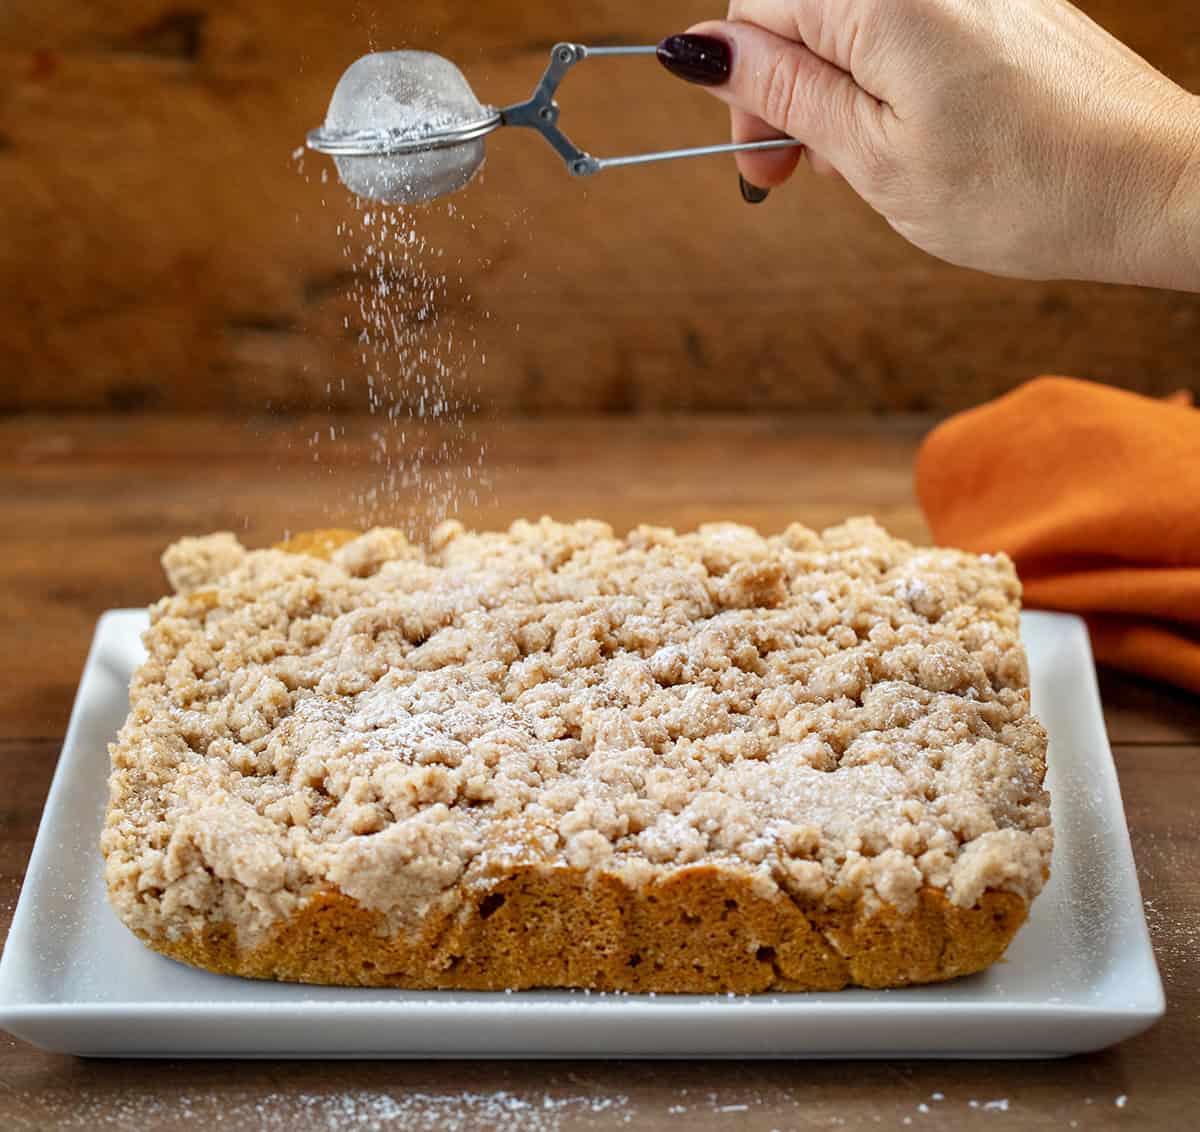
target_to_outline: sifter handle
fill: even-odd
[[[590,47],[578,44],[560,43],[552,49],[550,62],[537,87],[529,99],[500,110],[501,124],[536,129],[563,159],[573,176],[589,176],[608,168],[719,154],[795,147],[804,144],[796,139],[786,138],[744,143],[731,143],[658,151],[599,159],[576,146],[558,127],[559,108],[554,95],[570,68],[589,57],[656,54],[656,46]]]

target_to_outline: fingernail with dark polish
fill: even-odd
[[[732,51],[728,42],[713,36],[690,34],[681,34],[668,37],[659,44],[657,50],[657,58],[671,73],[687,81],[706,86],[720,86],[730,78],[732,63]]]
[[[743,175],[739,174],[739,181],[742,198],[749,204],[759,204],[765,201],[769,195],[770,189],[757,186],[747,181]]]

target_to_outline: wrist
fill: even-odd
[[[1176,218],[1176,224],[1180,231],[1180,244],[1185,276],[1183,284],[1188,289],[1200,293],[1200,95],[1191,95],[1188,109],[1187,130],[1189,135],[1187,160],[1172,196],[1171,209]]]
[[[1147,142],[1151,189],[1138,210],[1143,210],[1144,223],[1129,226],[1139,245],[1127,249],[1127,260],[1133,269],[1128,282],[1146,286],[1200,292],[1200,97],[1175,89],[1170,97],[1164,99],[1149,123]]]

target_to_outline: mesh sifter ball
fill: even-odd
[[[439,55],[419,51],[372,53],[357,60],[344,74],[335,88],[323,128],[310,137],[309,144],[333,155],[342,182],[359,195],[386,203],[409,204],[429,201],[461,189],[470,181],[485,159],[483,134],[499,123],[496,111],[481,105],[459,68]]]

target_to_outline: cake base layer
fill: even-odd
[[[1016,894],[988,891],[972,909],[955,906],[938,889],[922,888],[914,911],[902,913],[888,905],[839,907],[832,900],[807,906],[758,894],[749,880],[709,865],[678,870],[649,885],[632,888],[614,876],[567,868],[522,868],[450,909],[427,917],[418,933],[391,933],[384,918],[338,892],[319,895],[252,949],[240,948],[230,925],[210,924],[201,934],[143,939],[148,946],[176,960],[217,973],[303,983],[423,989],[501,990],[552,987],[628,992],[692,993],[835,990],[851,985],[880,988],[942,981],[981,971],[999,959],[1028,914],[1026,902]]]

